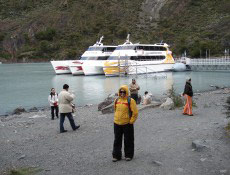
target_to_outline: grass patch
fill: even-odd
[[[8,174],[6,175],[34,175],[42,171],[41,169],[37,168],[28,167],[26,168],[22,168],[10,170]]]

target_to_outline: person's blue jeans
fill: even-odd
[[[74,131],[76,128],[76,126],[73,118],[72,113],[60,113],[60,132],[63,132],[64,130],[64,125],[65,117],[66,115],[69,120],[71,126]]]

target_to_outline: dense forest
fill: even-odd
[[[205,57],[206,50],[210,50],[212,56],[222,56],[225,49],[229,49],[230,45],[230,0],[134,0],[0,0],[0,61],[5,62],[37,62],[53,60],[74,59],[78,59],[85,50],[103,35],[104,37],[103,44],[117,45],[124,43],[128,33],[131,34],[130,40],[135,43],[157,43],[162,41],[169,44],[175,57],[179,57],[186,50],[188,56],[195,58],[200,57]]]

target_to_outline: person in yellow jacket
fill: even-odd
[[[114,117],[114,137],[113,151],[112,153],[113,157],[112,161],[115,162],[119,160],[121,160],[122,154],[122,150],[121,152],[122,146],[122,138],[124,134],[124,149],[125,157],[126,161],[131,161],[134,155],[134,125],[133,125],[136,120],[138,116],[138,111],[135,100],[129,97],[129,93],[128,86],[124,85],[119,88],[119,92],[118,93],[119,97],[115,100],[114,105],[115,112]]]

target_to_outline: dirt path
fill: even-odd
[[[10,116],[1,120],[0,125],[0,171],[3,175],[7,169],[23,167],[36,167],[42,170],[37,174],[46,175],[105,175],[109,174],[118,175],[122,174],[143,175],[178,175],[182,174],[189,175],[209,175],[230,174],[230,137],[227,136],[224,128],[229,121],[224,113],[223,106],[230,91],[218,90],[220,91],[207,92],[195,96],[194,99],[198,107],[194,108],[194,117],[181,115],[182,109],[170,110],[164,110],[157,108],[144,110],[139,113],[139,118],[135,124],[135,156],[133,160],[129,162],[122,160],[113,164],[111,155],[113,140],[113,114],[102,115],[95,106],[79,108],[76,114],[75,121],[81,125],[80,129],[76,131],[71,130],[68,120],[64,121],[68,133],[59,134],[58,120],[50,121],[50,111],[31,113],[27,113],[17,116]],[[206,147],[198,151],[192,148],[192,142],[196,140],[201,141]]]

